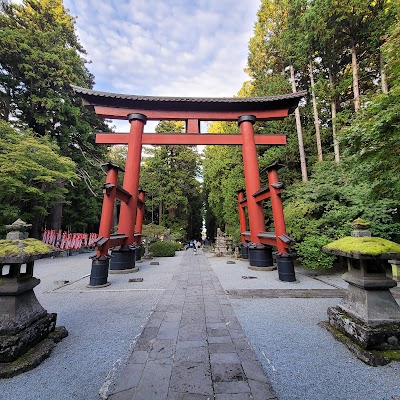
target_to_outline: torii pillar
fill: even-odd
[[[250,238],[252,243],[249,247],[249,254],[250,266],[258,266],[261,262],[263,265],[263,269],[274,269],[272,258],[272,248],[261,243],[258,237],[260,233],[265,232],[265,220],[262,201],[257,202],[255,196],[249,195],[258,192],[261,187],[258,162],[258,159],[253,126],[257,118],[253,115],[244,115],[238,118],[238,123],[243,140],[242,145],[242,153],[243,159],[246,190],[250,230]]]
[[[246,115],[239,117],[238,122],[243,140],[242,151],[246,189],[246,193],[256,193],[261,188],[258,162],[256,146],[254,136],[253,124],[255,123],[256,117],[252,115]],[[257,243],[259,241],[257,235],[261,232],[265,232],[265,225],[262,201],[258,204],[253,196],[248,196],[247,200],[250,225],[250,238],[253,243]]]
[[[131,194],[130,200],[125,203],[121,203],[118,228],[117,232],[126,236],[125,243],[118,248],[113,250],[112,255],[113,257],[110,262],[110,273],[126,273],[137,272],[139,268],[135,267],[136,252],[133,246],[135,240],[135,236],[134,238],[137,213],[139,184],[143,129],[147,121],[147,117],[143,114],[137,113],[128,114],[130,125],[130,130],[127,144],[128,148],[125,167],[123,189]]]

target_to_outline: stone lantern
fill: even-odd
[[[54,345],[68,334],[64,327],[56,328],[56,314],[47,312],[38,301],[33,290],[41,281],[33,276],[34,261],[40,258],[47,257],[53,253],[52,247],[32,238],[26,238],[29,225],[18,219],[14,224],[7,226],[8,234],[13,239],[0,241],[0,378],[8,378],[31,369],[35,367],[48,357]]]
[[[398,284],[385,274],[389,259],[400,259],[400,245],[381,238],[371,237],[366,225],[356,224],[351,237],[342,238],[327,245],[322,249],[326,252],[345,258],[348,266],[348,271],[343,275],[343,279],[350,284],[340,305],[328,309],[329,322],[326,326],[330,331],[361,359],[369,365],[383,365],[400,355],[400,308],[389,289],[394,287]]]
[[[20,219],[17,219],[13,224],[4,226],[6,227],[7,236],[6,234],[6,240],[15,240],[28,238],[29,234],[28,235],[28,231],[32,226],[32,225],[26,223]]]

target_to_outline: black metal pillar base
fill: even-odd
[[[142,254],[142,249],[141,245],[136,245],[135,248],[135,258],[136,262],[139,261],[141,261],[142,256],[141,252]]]
[[[248,243],[241,243],[240,247],[240,251],[241,257],[242,259],[246,259],[246,261],[249,257]]]
[[[272,246],[266,246],[260,243],[248,246],[249,257],[249,261],[250,267],[265,268],[269,270],[275,269],[273,262],[272,251]]]
[[[280,281],[287,282],[295,282],[296,280],[294,265],[294,256],[291,254],[286,253],[286,254],[275,253],[275,255],[277,262],[278,276]]]
[[[108,280],[108,274],[110,259],[108,256],[103,256],[99,258],[92,258],[92,265],[89,284],[86,286],[89,288],[100,288],[108,286],[111,284]]]
[[[110,261],[109,270],[110,274],[120,274],[138,272],[140,268],[136,267],[135,268],[136,253],[135,249],[128,248],[124,248],[120,250],[112,250],[112,257]]]

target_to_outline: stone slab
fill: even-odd
[[[274,394],[268,380],[247,340],[230,303],[206,257],[200,250],[196,257],[196,262],[192,262],[193,253],[189,252],[185,253],[179,270],[172,279],[137,341],[132,354],[109,398],[113,400],[158,399],[168,400],[255,399],[273,399]]]

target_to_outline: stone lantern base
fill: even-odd
[[[337,339],[343,343],[360,359],[366,363],[373,366],[385,365],[393,359],[400,358],[400,308],[389,289],[396,286],[396,282],[382,274],[362,274],[356,270],[352,270],[342,276],[349,286],[341,303],[335,307],[327,308],[329,322],[325,326]]]
[[[349,285],[344,297],[339,305],[328,309],[328,315],[329,323],[323,324],[336,338],[343,343],[360,359],[366,363],[373,366],[383,365],[395,359],[400,359],[400,308],[389,289],[396,286],[397,282],[386,275],[387,260],[399,257],[399,245],[379,238],[358,235],[350,238],[343,238],[324,247],[324,251],[343,257],[347,259],[348,271],[342,277]],[[381,248],[388,248],[390,252],[381,251]]]
[[[8,378],[34,368],[49,356],[55,344],[68,335],[67,330],[63,327],[56,328],[56,321],[57,315],[49,313],[43,308],[37,299],[33,290],[41,281],[33,276],[33,259],[40,257],[23,257],[23,259],[2,260],[1,264],[0,287],[0,378]]]
[[[400,324],[392,324],[376,327],[371,327],[349,315],[338,307],[332,307],[327,310],[329,322],[321,323],[334,337],[345,345],[354,354],[365,363],[372,366],[379,366],[388,364],[391,360],[400,360]]]

